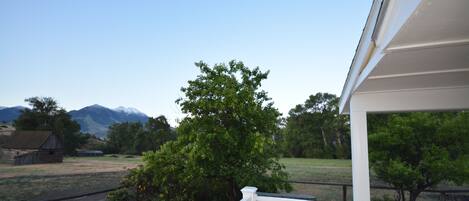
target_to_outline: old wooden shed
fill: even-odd
[[[0,161],[17,165],[35,164],[42,163],[57,163],[63,161],[63,143],[61,139],[50,131],[15,131],[6,144],[1,145]]]

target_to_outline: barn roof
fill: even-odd
[[[52,133],[51,131],[15,131],[8,142],[1,146],[4,148],[15,149],[39,149],[44,142],[46,142],[46,141]]]

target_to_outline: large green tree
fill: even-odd
[[[290,110],[288,118],[286,120],[286,126],[284,130],[284,146],[288,154],[295,157],[333,158],[350,158],[350,148],[348,117],[344,115],[339,115],[338,110],[338,104],[339,98],[332,94],[326,93],[316,93],[308,98],[303,105],[301,104]]]
[[[145,142],[140,143],[136,142],[136,146],[140,145],[144,150],[157,150],[164,144],[169,141],[175,140],[176,138],[176,132],[172,129],[165,116],[162,115],[155,118],[149,118],[147,123],[145,124],[145,128],[147,135],[139,140],[145,140]]]
[[[136,154],[137,152],[135,148],[135,141],[141,137],[139,136],[147,136],[143,129],[143,125],[139,122],[124,122],[122,123],[118,123],[112,124],[109,128],[106,138],[108,149],[107,151],[111,153],[130,154]]]
[[[278,121],[280,114],[276,109],[265,91],[261,90],[261,82],[267,78],[268,73],[261,72],[258,67],[251,70],[241,62],[232,61],[227,64],[218,64],[212,67],[202,62],[196,63],[201,72],[195,80],[191,80],[187,87],[181,88],[186,96],[178,100],[182,110],[188,116],[179,124],[177,140],[164,145],[160,151],[154,152],[147,152],[144,157],[144,167],[134,171],[125,183],[132,187],[137,187],[136,200],[150,200],[156,197],[162,200],[200,200],[231,201],[241,199],[240,188],[249,185],[257,186],[260,190],[274,192],[281,189],[287,190],[291,188],[287,182],[287,175],[283,167],[278,161],[273,138],[274,134],[278,132]],[[112,198],[121,193],[110,194]]]
[[[106,151],[110,153],[133,154],[141,154],[146,151],[154,151],[159,149],[161,145],[162,145],[168,141],[175,140],[177,134],[172,129],[165,116],[159,116],[155,118],[150,117],[146,123],[142,124],[139,122],[130,122],[116,123],[110,126],[107,136],[107,144]]]
[[[259,89],[262,81],[267,78],[268,73],[261,72],[258,68],[251,70],[241,62],[230,61],[228,65],[219,64],[211,68],[202,62],[196,63],[201,72],[197,79],[189,82],[189,86],[182,89],[186,97],[178,101],[183,112],[189,114],[181,123],[180,127],[181,139],[191,144],[188,148],[197,167],[203,169],[202,175],[207,183],[217,187],[222,193],[218,194],[216,190],[212,193],[206,193],[211,197],[218,200],[240,200],[240,188],[246,185],[256,185],[262,190],[273,191],[288,188],[288,184],[283,181],[286,177],[286,173],[282,169],[276,158],[273,136],[278,132],[278,121],[280,114],[273,104],[265,91]]]
[[[58,106],[57,101],[50,97],[34,97],[24,100],[32,107],[31,109],[27,108],[22,111],[20,115],[14,123],[17,130],[49,130],[58,135],[64,141],[64,150],[65,154],[74,154],[77,148],[86,142],[86,137],[80,133],[80,125],[76,122],[72,120],[70,115],[62,108]]]
[[[372,168],[379,178],[389,183],[399,189],[398,194],[398,198],[403,201],[406,200],[406,193],[408,200],[415,201],[421,192],[429,187],[433,187],[443,181],[449,181],[461,184],[469,180],[469,114],[466,112],[459,113],[415,113],[384,115],[369,115],[369,122],[370,132],[369,137],[370,163]]]

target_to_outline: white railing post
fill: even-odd
[[[258,188],[254,187],[247,186],[242,189],[241,188],[242,196],[243,196],[241,201],[255,201],[257,200],[257,196],[256,191],[257,193],[257,189]]]

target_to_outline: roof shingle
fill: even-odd
[[[4,148],[15,149],[39,149],[41,146],[48,138],[52,133],[51,131],[15,131],[8,142],[1,146]]]

